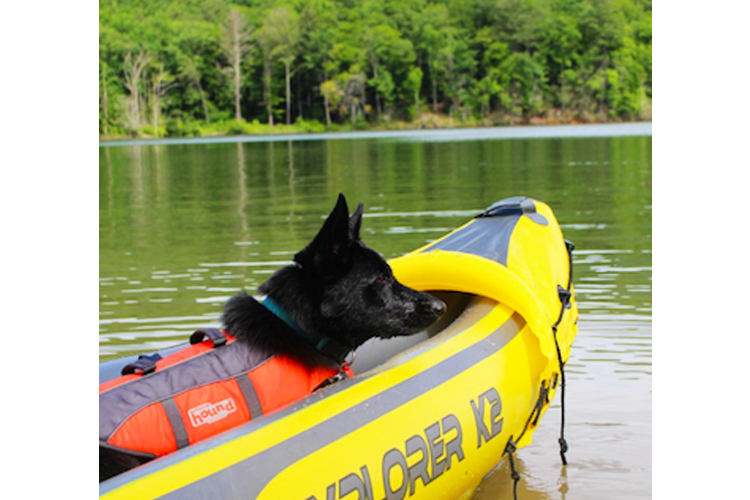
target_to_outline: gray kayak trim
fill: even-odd
[[[354,406],[290,438],[205,478],[189,484],[162,497],[173,500],[231,498],[256,498],[275,477],[290,465],[333,442],[389,413],[425,393],[443,384],[498,352],[517,336],[526,325],[525,320],[515,312],[508,320],[491,334],[481,340],[424,371]],[[200,443],[160,459],[160,469],[167,467],[244,435],[248,433],[248,427],[244,426],[208,442]],[[100,496],[126,483],[148,475],[154,470],[146,465],[100,484]],[[336,384],[338,390],[345,390],[347,386],[361,381],[354,379]],[[289,411],[284,411],[272,420],[285,417]],[[298,410],[300,406],[294,406],[291,411]]]
[[[438,250],[461,252],[475,255],[495,261],[507,267],[508,252],[512,234],[518,222],[523,216],[544,227],[549,223],[546,218],[537,212],[534,201],[527,197],[514,197],[499,201],[477,216],[472,223],[452,233],[444,239],[422,250],[423,253]]]

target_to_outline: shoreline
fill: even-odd
[[[173,145],[264,142],[363,139],[396,139],[430,141],[506,139],[576,138],[630,136],[652,136],[652,121],[642,122],[597,123],[550,125],[526,125],[479,127],[466,127],[392,130],[375,129],[363,131],[339,132],[286,132],[246,135],[221,135],[198,137],[147,138],[135,139],[108,139],[99,141],[99,147],[135,146],[148,145]]]

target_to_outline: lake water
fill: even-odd
[[[565,127],[472,130],[301,138],[239,139],[101,145],[99,162],[100,300],[99,361],[185,342],[187,335],[198,327],[217,326],[223,302],[242,287],[253,292],[274,270],[283,265],[314,236],[340,191],[346,194],[352,209],[359,200],[365,203],[362,240],[388,258],[399,256],[452,230],[495,201],[520,194],[544,201],[553,208],[567,239],[575,243],[574,280],[580,312],[579,331],[567,366],[566,425],[568,467],[561,466],[557,442],[560,417],[559,394],[536,432],[533,445],[518,451],[519,499],[642,499],[651,497],[652,273],[652,197],[651,124],[617,126]],[[505,462],[483,481],[475,500],[512,499],[509,467]]]

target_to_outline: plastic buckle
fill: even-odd
[[[565,309],[569,309],[571,306],[571,297],[572,295],[570,291],[564,288],[560,285],[558,285],[558,294],[559,298]]]

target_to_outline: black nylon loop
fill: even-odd
[[[163,357],[157,353],[150,355],[140,355],[136,361],[125,366],[121,371],[121,375],[133,374],[140,370],[141,375],[144,376],[154,372],[156,367],[156,362]]]
[[[224,333],[217,329],[211,328],[206,329],[198,330],[191,334],[190,339],[190,344],[193,345],[197,344],[201,342],[207,337],[212,341],[215,348],[225,345],[227,342],[227,338]]]

